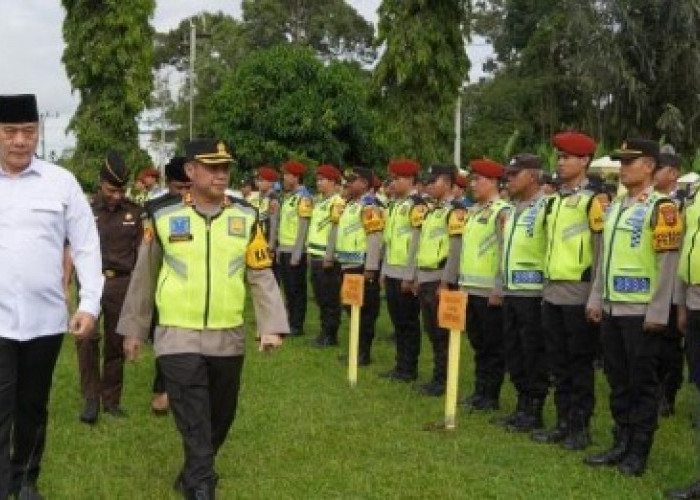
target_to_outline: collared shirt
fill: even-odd
[[[102,269],[126,274],[130,273],[134,266],[143,234],[142,217],[143,209],[131,201],[123,199],[115,207],[111,208],[105,203],[103,198],[99,194],[92,204],[92,208],[99,233],[102,258]]]
[[[91,208],[75,177],[65,169],[35,158],[26,169],[14,177],[0,169],[0,267],[3,276],[0,282],[0,337],[19,341],[66,332],[68,316],[62,280],[64,246],[68,241],[80,284],[79,310],[97,316],[99,312],[103,281],[99,239]]]

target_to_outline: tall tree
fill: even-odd
[[[469,62],[466,52],[465,41],[469,33],[470,2],[466,0],[384,0],[380,6],[379,41],[385,44],[385,51],[375,71],[375,80],[378,97],[386,118],[384,138],[388,144],[392,144],[396,154],[409,154],[427,161],[446,160],[451,157],[452,133],[452,118],[457,95],[468,74]]]
[[[152,87],[153,45],[153,31],[149,23],[155,8],[155,0],[61,0],[66,13],[62,33],[66,44],[62,59],[73,90],[79,92],[81,102],[68,127],[77,134],[77,145],[72,164],[83,182],[93,182],[108,148],[114,148],[123,153],[132,167],[140,167],[149,157],[139,147],[137,117],[147,104]]]

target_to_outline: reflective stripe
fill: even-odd
[[[324,252],[326,251],[327,247],[326,245],[315,244],[313,243],[309,243],[308,245],[308,249],[311,250],[316,250]]]
[[[177,259],[173,256],[169,254],[164,254],[163,259],[173,270],[177,274],[186,279],[188,274],[187,269],[187,264]]]
[[[582,222],[566,228],[562,230],[562,239],[565,240],[577,235],[588,231],[590,226],[588,222]]]
[[[447,234],[447,228],[443,226],[444,227],[438,227],[434,228],[430,231],[428,235],[429,239],[432,239],[437,238],[446,234]]]
[[[233,275],[239,270],[243,267],[244,262],[244,258],[243,256],[239,256],[229,262],[228,271],[228,275],[229,277]]]
[[[403,234],[410,233],[413,229],[413,227],[409,226],[404,226],[406,227],[402,227],[397,230],[397,235],[400,236],[405,235]]]
[[[477,287],[486,288],[490,289],[495,287],[495,277],[490,277],[467,274],[459,274],[459,285],[467,285]]]
[[[478,255],[481,256],[488,251],[494,245],[498,243],[498,237],[496,233],[493,233],[481,242],[478,248]]]
[[[355,222],[351,224],[344,228],[344,234],[349,234],[358,230],[362,228],[362,223],[361,221],[359,222]]]

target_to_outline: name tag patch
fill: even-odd
[[[169,218],[169,242],[176,242],[191,241],[193,238],[191,231],[190,220],[188,216],[175,216]]]
[[[513,284],[541,284],[544,282],[543,271],[512,271],[511,276],[511,280]]]
[[[230,236],[245,236],[246,228],[246,221],[244,217],[237,216],[233,216],[228,218],[228,232]]]
[[[645,277],[615,276],[613,276],[613,285],[614,291],[621,293],[644,293],[650,291],[650,278]]]

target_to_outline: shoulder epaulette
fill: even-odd
[[[175,193],[167,193],[165,194],[147,201],[145,203],[143,207],[146,213],[152,216],[157,211],[167,206],[173,205],[182,202],[182,195]]]

